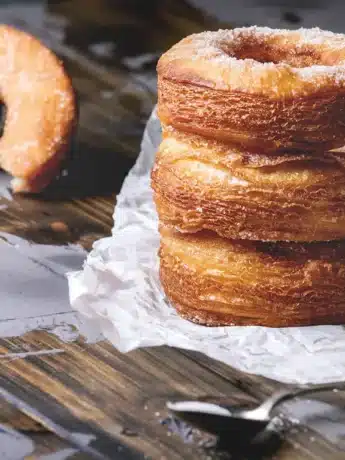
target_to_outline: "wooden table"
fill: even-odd
[[[174,397],[227,396],[231,403],[258,401],[281,385],[260,377],[244,374],[196,353],[162,347],[121,354],[105,341],[89,345],[81,339],[67,344],[45,331],[33,331],[23,336],[0,340],[0,354],[19,353],[16,359],[2,359],[0,370],[0,425],[9,425],[34,441],[35,451],[30,458],[92,458],[77,433],[82,433],[94,441],[89,445],[101,458],[122,459],[150,458],[174,460],[226,458],[331,459],[345,458],[345,452],[307,428],[291,431],[281,438],[274,437],[260,449],[247,453],[228,454],[212,447],[212,439],[170,419],[165,409],[165,399]],[[69,175],[62,177],[40,197],[13,197],[12,201],[3,197],[0,201],[0,230],[37,243],[50,244],[78,243],[90,250],[92,241],[110,233],[115,198],[122,181],[138,154],[141,135],[155,100],[155,63],[160,53],[186,34],[225,25],[187,4],[184,0],[164,0],[145,2],[138,0],[54,0],[45,7],[43,24],[28,20],[27,10],[15,9],[7,13],[6,20],[31,31],[51,46],[65,62],[79,96],[80,114],[79,126],[69,166]],[[337,395],[336,401],[343,405],[344,398]],[[57,451],[56,457],[43,456]],[[20,354],[29,350],[31,355]],[[45,354],[35,353],[44,350]]]

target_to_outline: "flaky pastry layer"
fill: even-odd
[[[183,317],[194,322],[211,326],[222,325],[258,325],[274,327],[326,324],[342,324],[345,320],[345,241],[312,243],[270,243],[223,239],[210,232],[203,232],[193,235],[189,235],[173,232],[162,225],[161,229],[160,270],[161,281],[166,294],[172,304]]]
[[[207,140],[199,136],[187,135],[169,127],[163,127],[163,139],[156,157],[156,162],[152,172],[152,185],[157,210],[161,221],[166,225],[184,232],[194,232],[206,229],[213,230],[225,238],[271,241],[323,241],[345,238],[345,154],[339,151],[318,156],[305,154],[271,156],[240,153],[223,143]]]
[[[197,34],[187,37],[168,50],[160,59],[158,65],[158,112],[161,120],[181,130],[232,143],[236,143],[256,151],[276,151],[290,149],[325,151],[345,145],[345,131],[343,121],[345,94],[345,35],[326,32],[319,29],[301,29],[297,31],[277,30],[266,28],[250,27]]]

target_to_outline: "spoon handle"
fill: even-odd
[[[281,390],[275,393],[261,405],[260,404],[260,409],[265,409],[268,414],[278,405],[296,397],[319,392],[337,390],[345,390],[345,382],[338,382],[334,383],[321,384],[310,386],[301,387],[293,389],[290,388]]]

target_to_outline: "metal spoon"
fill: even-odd
[[[167,402],[168,409],[177,417],[207,432],[219,435],[221,435],[239,432],[243,436],[245,433],[247,438],[253,438],[267,426],[271,419],[271,411],[278,405],[296,397],[319,392],[338,390],[345,390],[345,382],[340,383],[323,384],[291,389],[291,388],[277,391],[257,407],[253,409],[246,409],[242,407],[236,407],[230,408],[229,406],[199,401],[189,401]]]

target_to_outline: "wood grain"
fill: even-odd
[[[31,439],[35,447],[34,453],[25,459],[28,460],[33,460],[52,453],[61,453],[62,458],[62,453],[69,454],[74,460],[91,459],[92,457],[71,447],[71,445],[50,431],[38,422],[14,407],[3,399],[0,399],[0,425],[9,427],[24,435],[27,438]]]
[[[144,458],[176,460],[231,458],[274,458],[282,460],[316,460],[345,458],[344,452],[308,430],[285,434],[284,439],[273,439],[256,452],[229,454],[205,447],[208,438],[194,430],[176,425],[169,417],[165,407],[166,400],[178,397],[226,397],[230,404],[255,402],[272,392],[279,384],[257,376],[246,375],[199,354],[165,347],[147,349],[124,354],[119,353],[106,341],[94,344],[84,343],[81,339],[74,343],[64,343],[45,332],[33,332],[22,337],[0,340],[0,353],[63,349],[63,354],[31,356],[22,359],[2,360],[0,368],[0,391],[3,410],[0,419],[34,438],[37,448],[34,458],[70,446],[72,433],[83,433],[96,437],[90,445],[102,458],[121,459]],[[17,10],[14,21],[44,40],[60,55],[72,77],[78,94],[80,114],[79,126],[66,166],[69,175],[62,175],[39,197],[15,196],[12,201],[0,199],[0,229],[38,243],[49,244],[79,243],[89,250],[93,241],[110,234],[115,197],[126,174],[137,156],[145,123],[155,102],[155,64],[159,54],[183,36],[193,32],[225,26],[192,7],[185,1],[164,0],[147,2],[118,0],[62,0],[47,2],[46,27],[33,26]],[[52,32],[59,17],[67,19],[63,41]],[[141,67],[131,59],[146,54],[152,57]],[[95,44],[108,43],[102,52],[95,53]],[[88,458],[84,451],[72,458]],[[236,450],[236,440],[230,440],[231,450]],[[338,402],[342,403],[345,398],[338,396]]]
[[[163,347],[137,351],[127,354],[120,354],[107,342],[90,345],[81,342],[66,344],[44,332],[35,332],[20,338],[0,341],[0,353],[42,350],[62,348],[64,353],[19,359],[5,362],[0,370],[0,386],[18,397],[21,401],[34,407],[28,414],[42,423],[42,416],[48,417],[70,432],[93,433],[96,437],[92,447],[109,459],[116,448],[121,450],[123,458],[140,458],[140,453],[154,459],[166,458],[171,459],[217,458],[221,454],[199,447],[200,437],[194,435],[195,441],[187,445],[179,435],[170,432],[162,422],[168,415],[165,408],[165,400],[183,397],[226,397],[230,404],[249,403],[256,400],[255,395],[272,391],[272,383],[254,376],[246,376],[207,358],[177,350]],[[288,435],[283,443],[274,439],[274,444],[265,445],[265,449],[279,449],[275,452],[276,458],[307,459],[343,458],[343,453],[324,440],[307,431]],[[124,445],[131,450],[125,451]],[[253,396],[249,395],[248,387]]]
[[[37,432],[44,433],[48,433],[47,429],[38,422],[34,420],[2,399],[0,402],[0,425],[7,425],[16,430],[26,433],[33,433]]]

